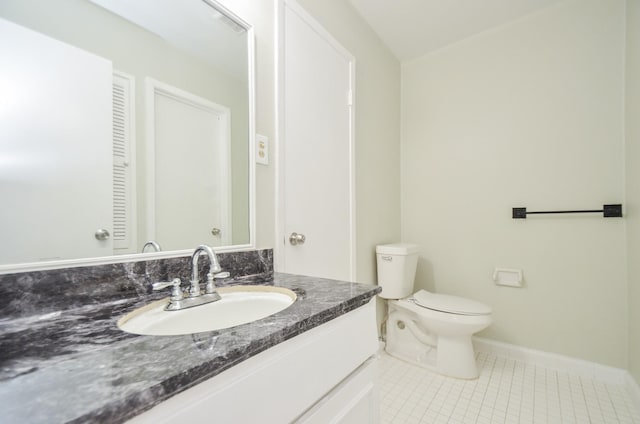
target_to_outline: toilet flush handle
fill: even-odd
[[[392,256],[380,256],[381,259],[385,261],[391,261],[393,260]]]

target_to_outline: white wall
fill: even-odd
[[[640,383],[640,118],[640,0],[627,0],[626,77],[626,165],[627,241],[629,321],[629,368],[636,381]]]
[[[531,210],[598,208],[604,204],[624,202],[623,96],[624,84],[624,0],[570,0],[455,44],[402,65],[402,239],[422,245],[417,278],[418,287],[475,298],[494,307],[494,323],[482,336],[537,349],[555,352],[619,367],[627,366],[627,295],[625,250],[625,221],[594,216],[546,216],[513,221],[510,208],[523,206]],[[523,269],[526,285],[522,290],[494,286],[491,273],[496,266]]]

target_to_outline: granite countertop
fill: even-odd
[[[98,421],[113,423],[123,422],[178,393],[214,376],[258,353],[365,304],[380,291],[377,286],[276,273],[272,281],[260,283],[292,289],[298,296],[296,302],[285,310],[261,320],[224,330],[180,336],[142,336],[125,333],[116,327],[117,320],[131,311],[158,298],[157,294],[116,300],[37,315],[0,320],[0,400],[3,423],[50,423]]]

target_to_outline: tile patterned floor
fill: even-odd
[[[640,405],[635,405],[623,385],[606,384],[589,378],[580,377],[511,359],[507,359],[485,353],[477,353],[477,359],[480,370],[480,379],[469,381],[447,378],[381,353],[379,360],[379,376],[382,423],[431,424],[447,423],[452,424],[539,424],[578,424],[591,423],[640,424]]]

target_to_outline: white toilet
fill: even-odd
[[[459,297],[432,293],[422,289],[412,295],[419,247],[413,244],[396,243],[376,246],[377,259],[378,285],[383,288],[380,297],[388,300],[389,311],[386,326],[386,352],[391,355],[447,376],[466,379],[476,379],[478,374],[471,338],[473,334],[482,330],[491,324],[491,308],[479,302]]]

